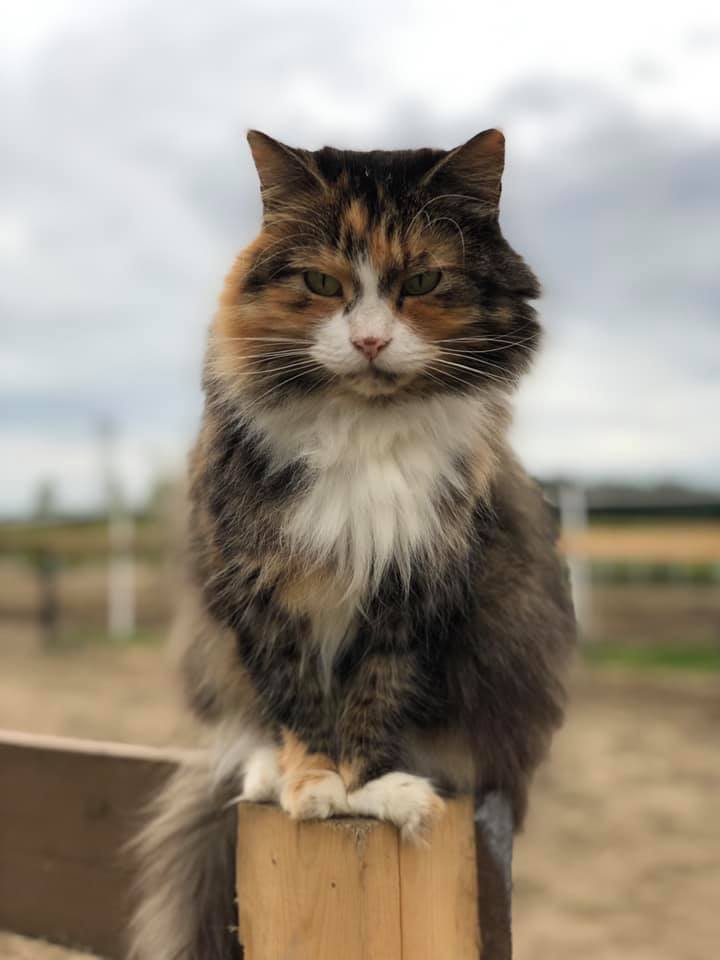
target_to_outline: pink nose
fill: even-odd
[[[386,339],[378,337],[365,337],[352,340],[353,346],[364,354],[368,360],[372,360],[376,359],[381,350],[385,348],[390,342],[390,338]]]

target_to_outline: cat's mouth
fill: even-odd
[[[397,373],[380,368],[370,362],[364,370],[347,375],[344,379],[351,390],[365,397],[382,396],[392,395],[407,385],[412,378],[410,375]]]

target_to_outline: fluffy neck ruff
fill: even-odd
[[[486,394],[469,395],[448,394],[422,398],[415,397],[382,402],[366,402],[355,396],[313,397],[254,413],[249,425],[264,449],[274,471],[301,460],[308,474],[307,488],[287,507],[281,525],[281,536],[293,554],[332,571],[356,601],[376,587],[392,563],[406,582],[417,563],[441,567],[443,559],[466,548],[469,514],[477,500],[486,496],[496,465],[496,451],[506,423],[506,397]]]

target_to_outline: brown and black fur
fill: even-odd
[[[311,780],[338,773],[349,792],[393,770],[432,777],[438,791],[500,791],[510,799],[516,828],[523,825],[530,779],[564,713],[563,673],[575,636],[566,573],[556,551],[554,522],[538,488],[526,475],[506,445],[510,395],[539,342],[540,328],[530,302],[540,294],[535,276],[502,236],[498,220],[503,141],[491,130],[455,151],[295,151],[257,133],[250,137],[263,188],[265,216],[260,237],[240,255],[229,275],[212,330],[205,375],[206,403],[202,427],[191,461],[191,500],[183,673],[189,706],[218,734],[213,761],[181,776],[169,789],[144,837],[144,904],[135,924],[135,956],[143,960],[223,960],[234,956],[230,820],[222,807],[242,790],[242,769],[216,758],[249,730],[277,745],[285,781],[300,790]],[[477,448],[452,464],[459,482],[437,485],[433,505],[442,534],[432,547],[373,569],[357,595],[351,628],[329,663],[311,636],[313,618],[348,595],[354,571],[292,543],[284,532],[287,519],[317,479],[316,469],[301,455],[278,464],[253,423],[254,412],[346,398],[347,385],[312,363],[278,373],[261,348],[264,337],[290,344],[287,356],[302,356],[306,336],[329,307],[308,294],[299,277],[309,264],[341,280],[344,295],[337,308],[350,311],[360,284],[352,264],[366,256],[376,268],[381,292],[404,323],[430,344],[456,343],[462,366],[446,362],[409,379],[378,374],[377,393],[349,392],[376,415],[396,416],[403,404],[448,395],[482,399],[488,425]],[[399,291],[404,274],[442,267],[443,285],[435,295],[410,300]],[[491,348],[477,353],[463,345],[483,342]]]

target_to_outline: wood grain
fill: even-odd
[[[125,952],[124,935],[132,872],[122,849],[138,823],[140,810],[149,797],[174,768],[177,755],[141,747],[49,737],[2,731],[0,735],[0,928],[89,950],[109,958],[122,958]]]
[[[347,820],[295,823],[277,808],[241,804],[239,815],[237,875],[240,924],[246,959],[261,960],[397,960],[400,956],[398,843],[396,831],[387,825],[369,821]]]
[[[403,960],[439,960],[443,957],[473,960],[480,956],[480,935],[477,904],[478,895],[476,870],[474,809],[471,798],[450,802],[445,816],[436,822],[425,846],[400,845],[401,919],[403,947]]]
[[[449,803],[446,816],[435,825],[426,845],[413,847],[400,842],[396,828],[376,821],[359,820],[295,823],[275,807],[243,805],[239,808],[237,876],[241,934],[247,960],[477,960],[481,957],[473,805],[469,799]]]

